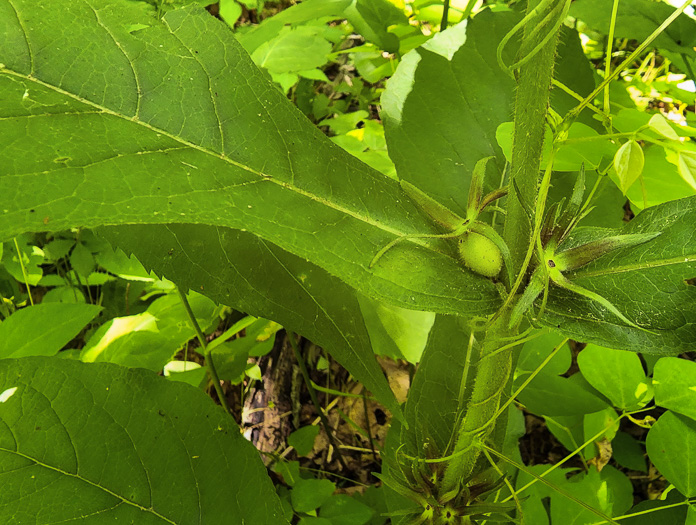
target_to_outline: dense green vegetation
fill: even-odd
[[[0,522],[9,524],[108,523],[381,525],[385,523],[668,524],[696,524],[696,117],[696,17],[688,2],[675,6],[648,0],[530,0],[528,4],[446,0],[305,0],[299,3],[256,0],[0,0],[0,383]],[[243,436],[228,398],[266,380],[258,360],[285,343],[312,398],[312,421],[291,433],[284,448],[261,456]],[[382,471],[358,492],[330,420],[330,398],[359,395],[312,383],[307,364],[330,377],[334,359],[393,417],[384,443],[336,408],[371,448],[354,447],[379,461]],[[413,377],[405,404],[398,401],[375,355],[410,363]],[[323,443],[329,458],[318,472],[301,459]]]

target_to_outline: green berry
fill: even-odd
[[[473,271],[483,276],[491,278],[495,277],[500,273],[503,263],[503,258],[500,250],[493,241],[482,235],[477,233],[469,232],[463,236],[460,241],[459,248],[460,257],[466,266]]]

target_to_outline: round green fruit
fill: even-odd
[[[469,232],[460,239],[459,250],[460,257],[466,266],[473,271],[488,278],[496,277],[500,273],[503,263],[503,258],[500,250],[493,241],[482,235],[477,233]]]

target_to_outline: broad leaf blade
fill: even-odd
[[[645,210],[618,232],[611,230],[577,229],[569,243],[577,244],[617,234],[640,234],[662,232],[655,239],[635,247],[616,251],[602,257],[568,275],[573,282],[606,298],[629,319],[645,329],[642,330],[624,325],[616,316],[594,301],[554,286],[550,290],[548,307],[542,323],[578,341],[591,342],[604,347],[667,355],[694,350],[696,338],[696,288],[693,284],[696,273],[696,237],[693,233],[696,222],[696,196],[671,202]]]
[[[101,310],[98,306],[83,304],[45,303],[17,310],[0,324],[0,358],[55,355],[81,331],[88,323],[94,319]]]
[[[696,363],[684,359],[668,357],[659,359],[655,365],[654,372],[655,403],[660,406],[689,417],[696,420],[696,373]]]
[[[487,172],[497,175],[486,180],[486,192],[498,186],[505,161],[495,138],[496,126],[510,119],[514,97],[514,82],[498,67],[495,56],[497,45],[518,19],[515,14],[483,12],[473,20],[464,22],[437,35],[425,45],[408,53],[399,65],[382,98],[385,132],[390,155],[396,166],[399,177],[410,182],[462,217],[466,216],[469,182],[476,162],[481,158],[494,156]]]
[[[614,30],[614,37],[643,41],[666,19],[674,12],[675,8],[666,3],[654,2],[647,0],[628,0],[619,4]],[[682,14],[655,39],[654,45],[659,48],[671,51],[675,53],[683,53],[695,56],[693,48],[696,44],[696,22],[686,14]],[[577,0],[570,8],[569,14],[574,17],[580,19],[592,28],[605,34],[609,33],[612,16],[612,0]]]
[[[696,421],[678,415],[668,410],[658,420],[649,431],[646,442],[646,448],[650,459],[664,477],[678,489],[680,493],[689,498],[696,496],[696,445]]]
[[[110,522],[194,525],[205,523],[287,523],[281,518],[280,504],[256,450],[242,436],[234,421],[201,392],[187,385],[169,381],[145,370],[125,368],[110,364],[86,364],[76,361],[47,358],[0,360],[0,393],[16,387],[13,394],[0,405],[0,467],[3,489],[0,498],[0,520],[4,523],[36,523],[78,521],[87,525]]]
[[[272,319],[323,347],[395,414],[400,414],[400,409],[375,359],[354,290],[320,268],[246,232],[203,225],[175,225],[127,226],[102,228],[97,231],[130,253],[134,253],[144,265],[188,288],[195,290],[219,302],[256,316]]]
[[[371,270],[367,267],[374,254],[395,237],[410,233],[434,233],[434,227],[401,192],[399,186],[331,143],[256,68],[226,26],[198,7],[169,11],[159,21],[151,5],[121,1],[0,1],[0,6],[0,33],[8,36],[0,44],[0,129],[4,146],[0,151],[0,238],[7,238],[23,231],[55,231],[80,226],[186,222],[244,229],[318,265],[365,293],[409,308],[454,313],[491,312],[499,302],[492,282],[463,269],[451,254],[439,253],[422,240],[400,245]],[[145,27],[133,31],[134,23]]]
[[[619,148],[614,159],[614,165],[619,181],[619,186],[624,194],[642,174],[645,161],[643,152],[641,146],[634,140],[629,140]]]
[[[399,178],[410,182],[462,217],[466,216],[469,184],[476,162],[485,157],[494,156],[488,166],[484,190],[488,192],[500,185],[506,159],[496,140],[496,130],[501,124],[510,121],[513,110],[515,83],[497,64],[496,51],[501,40],[520,19],[520,15],[508,12],[492,13],[484,10],[473,18],[438,34],[424,45],[406,54],[388,84],[382,99],[382,115],[390,157],[395,163]],[[577,31],[562,31],[556,70],[557,78],[576,92],[585,95],[594,88],[592,73],[583,54]],[[551,99],[554,109],[563,112],[575,106],[578,102],[559,90],[553,90]],[[504,54],[507,64],[514,62],[516,50],[511,42]]]

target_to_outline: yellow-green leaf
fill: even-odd
[[[644,157],[642,149],[638,143],[634,140],[630,140],[619,148],[614,158],[614,165],[619,181],[619,185],[624,195],[642,173],[644,164]]]

